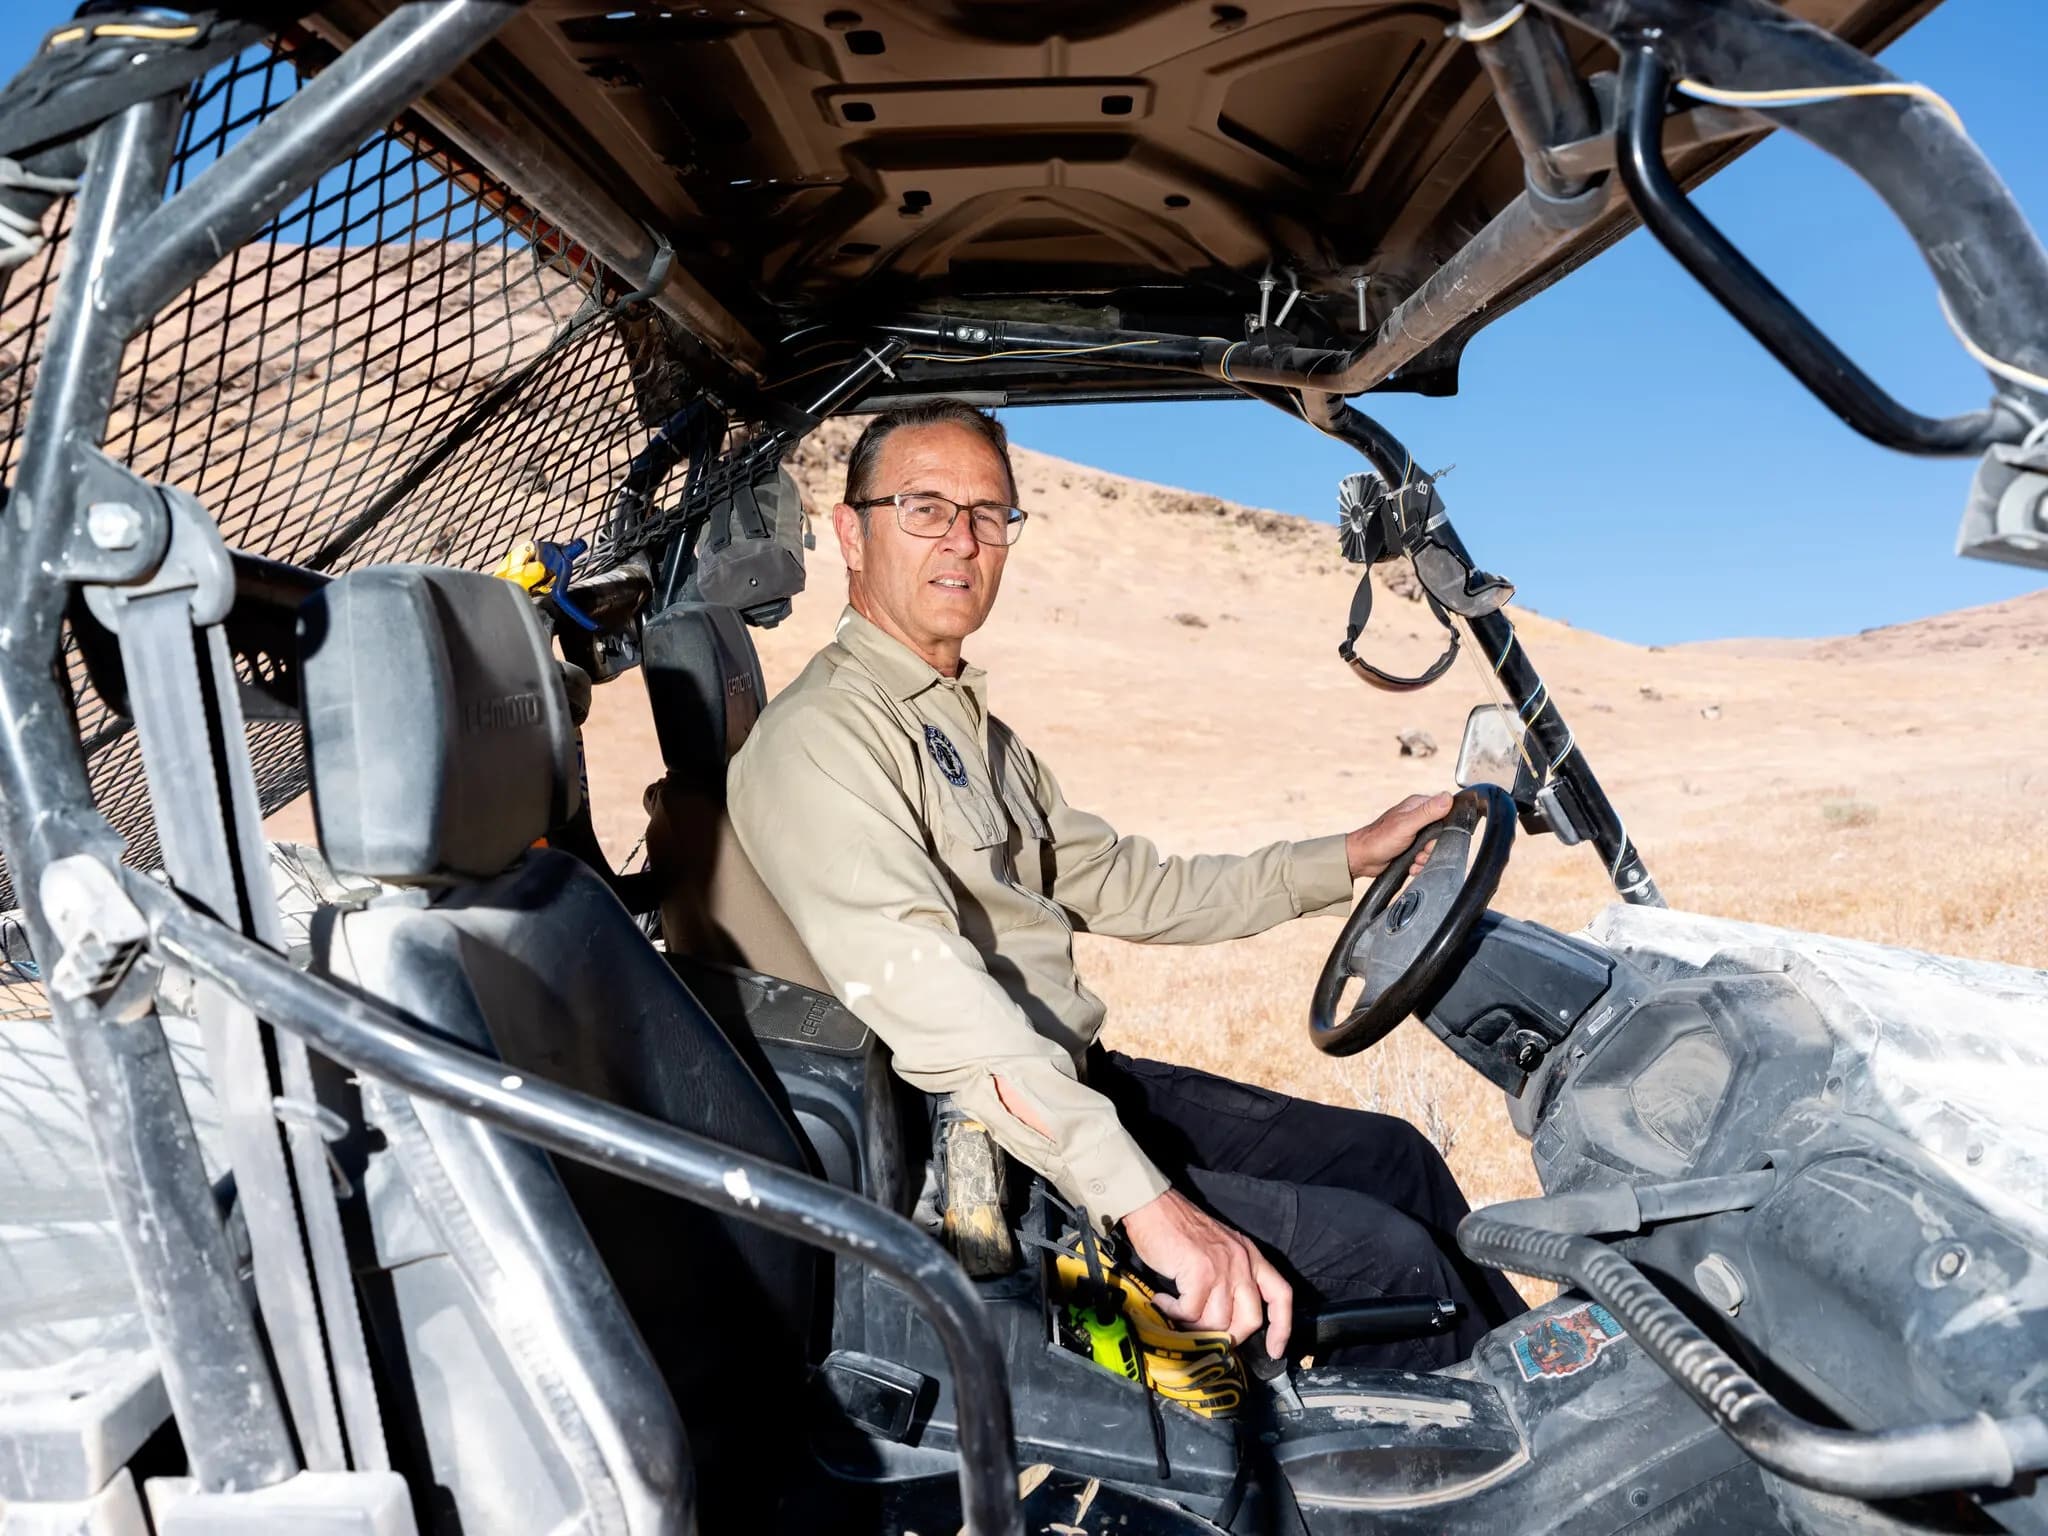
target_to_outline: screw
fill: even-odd
[[[87,530],[92,543],[101,550],[111,552],[131,550],[140,543],[143,529],[143,516],[137,509],[124,503],[102,502],[89,505],[87,512]]]
[[[1543,1052],[1536,1044],[1524,1042],[1516,1051],[1515,1062],[1518,1068],[1525,1072],[1534,1071],[1543,1059]]]
[[[1950,1246],[1942,1250],[1935,1259],[1934,1267],[1935,1275],[1944,1280],[1952,1280],[1962,1273],[1967,1263],[1967,1251],[1959,1246]]]
[[[1363,275],[1353,276],[1351,283],[1357,302],[1357,328],[1362,334],[1367,327],[1366,293],[1369,279]]]

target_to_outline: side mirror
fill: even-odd
[[[1513,794],[1521,767],[1521,727],[1512,710],[1506,705],[1480,705],[1469,713],[1455,767],[1455,780],[1462,788],[1489,783]]]

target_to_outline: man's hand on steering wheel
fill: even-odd
[[[1452,794],[1444,792],[1432,796],[1410,795],[1369,823],[1347,834],[1346,849],[1352,880],[1375,878],[1410,847],[1419,829],[1445,816],[1451,808]],[[1416,856],[1410,872],[1419,872],[1429,853],[1426,847]]]

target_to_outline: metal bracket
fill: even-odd
[[[77,854],[55,860],[45,868],[37,888],[44,918],[61,951],[46,980],[50,992],[66,1001],[90,1003],[124,1023],[149,1011],[159,968],[147,961],[138,965],[149,936],[148,925],[111,870],[91,855]]]
[[[110,630],[118,632],[122,610],[130,600],[190,589],[191,621],[196,628],[216,625],[225,620],[234,603],[236,580],[232,559],[213,519],[195,497],[175,487],[144,486],[167,512],[168,546],[151,572],[124,582],[95,581],[84,590],[91,613]]]
[[[128,585],[145,579],[163,563],[171,537],[171,519],[160,490],[93,447],[74,453],[77,490],[71,512],[72,523],[57,573],[62,579],[86,585]]]
[[[2048,441],[2030,441],[2024,446],[1993,445],[1978,466],[1957,537],[1957,553],[1962,556],[2037,568],[2048,568]]]

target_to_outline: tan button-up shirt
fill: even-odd
[[[1120,1219],[1169,1187],[1102,1097],[1081,1081],[1081,1059],[1103,1023],[1105,1007],[1079,980],[1071,936],[1081,930],[1141,941],[1199,943],[1237,938],[1348,900],[1352,888],[1342,835],[1269,846],[1247,856],[1160,857],[1155,847],[1067,804],[1051,774],[988,709],[986,673],[969,665],[948,679],[849,607],[834,639],[766,709],[729,770],[730,814],[742,845],[841,1001],[889,1045],[898,1074],[927,1093],[950,1094],[1008,1150],[1104,1223]],[[1051,1128],[1050,1139],[1012,1117],[994,1091],[997,1076]]]

